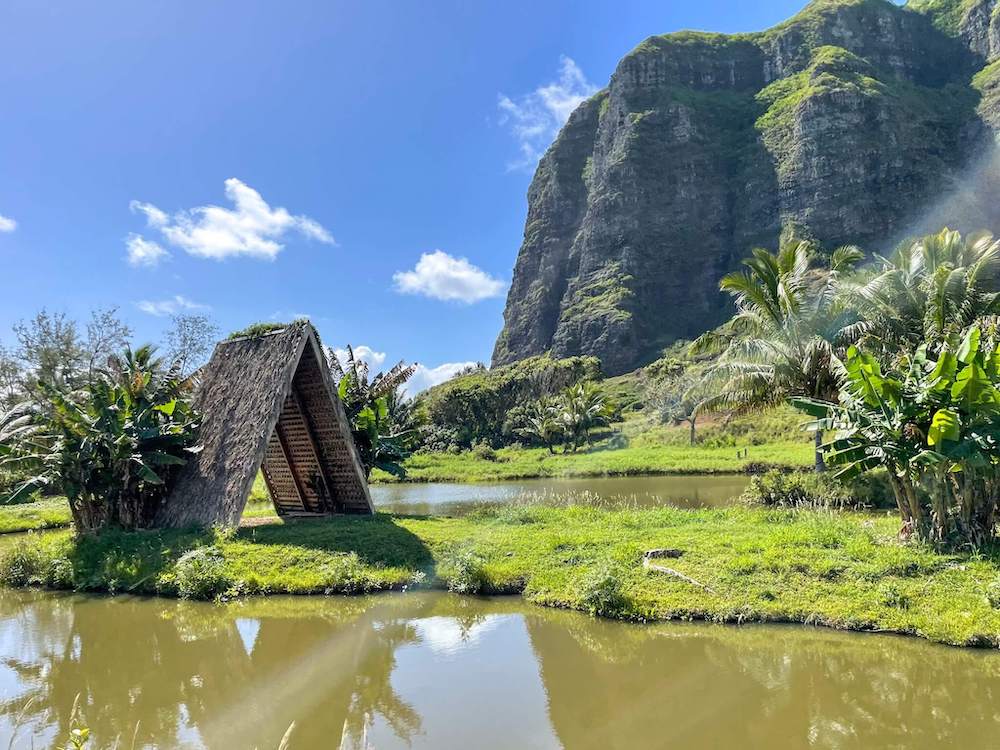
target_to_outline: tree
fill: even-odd
[[[398,389],[416,372],[416,367],[399,362],[389,370],[369,379],[368,363],[355,358],[352,347],[347,346],[347,362],[342,363],[333,351],[327,349],[327,357],[338,386],[338,393],[352,427],[352,435],[367,477],[375,467],[397,476],[406,476],[401,462],[410,455],[410,443],[416,431],[409,427],[400,428],[398,404],[395,418],[390,413],[390,403],[399,401]]]
[[[701,364],[688,364],[684,366],[679,365],[676,371],[647,382],[645,386],[645,402],[656,414],[661,423],[681,424],[686,422],[689,427],[689,443],[695,446],[697,438],[696,428],[703,400],[709,395],[705,389],[705,366]]]
[[[560,405],[557,399],[547,397],[531,403],[527,408],[522,420],[522,425],[516,429],[516,433],[545,445],[551,454],[555,453],[553,445],[562,436],[562,425],[560,419]]]
[[[60,390],[43,380],[38,384],[41,400],[31,399],[0,416],[0,468],[11,466],[30,475],[7,501],[13,502],[35,490],[49,488],[67,496],[75,525],[79,531],[95,531],[110,526],[132,529],[148,526],[166,495],[175,467],[184,464],[197,439],[198,418],[190,404],[190,382],[181,378],[176,369],[166,369],[149,346],[112,356],[105,368],[97,369],[91,382],[76,390]]]
[[[1000,313],[1000,296],[997,292],[997,275],[1000,270],[1000,241],[987,234],[964,238],[960,233],[947,229],[902,245],[887,258],[876,256],[873,267],[840,285],[844,303],[856,312],[858,320],[844,329],[843,336],[846,341],[857,344],[888,366],[900,356],[911,353],[922,344],[927,343],[929,355],[935,356],[946,346],[957,346],[959,339],[969,327]]]
[[[22,386],[24,378],[22,369],[17,359],[11,351],[0,345],[0,412],[7,410],[23,397]]]
[[[566,441],[566,449],[575,452],[584,441],[591,444],[590,432],[592,428],[609,424],[611,405],[599,386],[591,382],[581,381],[564,389],[560,398],[558,416]]]
[[[87,360],[87,379],[92,378],[95,368],[107,362],[116,352],[120,352],[127,347],[132,334],[131,329],[119,319],[117,307],[99,308],[92,311],[90,319],[86,325],[86,338],[83,344],[83,350]]]
[[[702,400],[699,411],[717,411],[746,412],[773,406],[791,397],[806,397],[829,400],[837,399],[838,381],[834,368],[837,334],[852,319],[850,311],[841,304],[838,289],[842,276],[853,269],[864,255],[855,247],[844,247],[836,250],[825,267],[814,264],[815,249],[806,241],[794,241],[783,244],[776,255],[759,248],[744,263],[746,270],[726,275],[719,286],[735,299],[737,311],[733,318],[717,330],[701,337],[691,346],[694,354],[718,353],[718,358],[707,370],[707,388],[714,394]],[[821,432],[816,434],[815,464],[817,472],[824,469]]]
[[[126,346],[131,335],[131,329],[119,319],[116,307],[94,309],[85,327],[85,336],[81,337],[77,323],[64,313],[51,313],[44,309],[28,322],[20,321],[13,326],[18,345],[16,356],[20,361],[23,379],[21,388],[30,392],[35,391],[39,382],[60,389],[77,387],[90,381],[96,369],[102,366],[114,352],[119,351]]]
[[[85,356],[76,323],[64,313],[50,313],[43,308],[33,319],[16,323],[13,328],[18,344],[17,357],[21,361],[26,380],[25,387],[33,391],[33,384],[38,381],[57,387],[66,385],[75,379],[84,366]]]
[[[888,474],[902,522],[901,533],[942,543],[954,535],[977,546],[994,539],[1000,484],[1000,344],[986,340],[978,326],[968,328],[958,346],[946,342],[936,358],[929,355],[925,343],[897,358],[898,365],[885,371],[873,355],[850,346],[843,367],[843,385],[837,403],[809,398],[795,398],[792,403],[814,417],[813,430],[837,430],[826,455],[840,477],[853,477],[876,468],[884,468]]]
[[[166,334],[167,359],[177,364],[182,375],[189,375],[203,365],[210,355],[219,336],[219,329],[206,315],[181,315],[172,316],[172,327]]]

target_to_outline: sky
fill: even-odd
[[[606,84],[619,59],[647,36],[689,28],[728,32],[764,29],[796,13],[802,2],[733,0],[472,2],[431,0],[176,2],[3,0],[0,14],[0,344],[13,345],[11,325],[45,307],[83,320],[93,308],[115,306],[141,341],[159,341],[175,313],[205,313],[226,333],[256,322],[310,317],[329,346],[354,345],[376,369],[402,360],[420,363],[413,391],[444,379],[467,362],[489,362],[523,230],[532,169],[576,104]]]

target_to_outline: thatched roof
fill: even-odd
[[[157,516],[156,525],[172,527],[238,524],[258,470],[262,470],[278,515],[373,512],[368,487],[350,432],[349,425],[315,332],[309,323],[301,321],[277,331],[220,342],[202,374],[195,402],[203,418],[200,436],[201,451],[181,469],[177,482]]]

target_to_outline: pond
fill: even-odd
[[[721,506],[732,503],[750,483],[747,475],[666,475],[660,476],[531,479],[498,483],[468,484],[431,483],[422,484],[410,483],[371,485],[373,501],[378,509],[407,514],[457,515],[483,504],[515,501],[522,498],[553,497],[572,493],[578,497],[585,492],[598,501],[625,501],[644,506],[667,505],[696,508]]]
[[[1000,653],[940,647],[914,638],[842,633],[800,626],[733,626],[675,623],[646,626],[599,620],[581,614],[533,607],[516,598],[467,598],[427,592],[361,597],[253,599],[226,605],[124,597],[113,598],[0,591],[0,747],[50,747],[66,740],[75,696],[99,747],[159,747],[272,750],[294,721],[289,748],[432,748],[439,750],[530,748],[868,748],[995,747],[1000,679]]]

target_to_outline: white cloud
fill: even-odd
[[[476,362],[458,362],[454,363],[445,363],[433,368],[429,368],[423,365],[416,365],[416,371],[409,381],[404,385],[404,391],[407,396],[411,397],[427,389],[451,379],[461,371],[467,368],[476,366]]]
[[[511,617],[502,615],[488,615],[466,628],[457,618],[436,616],[415,620],[413,626],[422,642],[436,654],[449,656],[478,645],[482,639]]]
[[[160,261],[169,257],[169,253],[160,245],[137,234],[132,233],[126,238],[127,259],[129,264],[136,267],[156,267]]]
[[[234,205],[233,209],[210,205],[183,210],[171,216],[152,204],[136,201],[130,203],[131,211],[145,215],[148,227],[158,230],[168,243],[194,256],[219,260],[235,256],[244,256],[273,260],[284,247],[282,243],[289,234],[296,232],[309,239],[328,244],[335,244],[333,237],[323,226],[310,217],[292,214],[283,207],[272,208],[257,191],[235,178],[225,180],[225,195]]]
[[[440,250],[422,254],[414,269],[410,271],[401,271],[394,274],[393,279],[398,292],[409,294],[421,294],[435,299],[471,303],[500,295],[505,287],[504,282],[489,275],[463,258],[456,258]]]
[[[194,302],[180,295],[176,295],[172,298],[158,301],[141,301],[135,304],[141,311],[154,316],[163,317],[177,314],[183,312],[192,312],[210,310],[209,306]]]
[[[355,360],[365,361],[372,370],[377,370],[386,360],[386,353],[377,351],[366,345],[354,345],[352,348]],[[337,348],[332,351],[342,365],[346,365],[348,358],[348,353],[346,349]]]
[[[0,214],[0,233],[6,233],[13,232],[17,227],[17,222],[13,219]]]
[[[406,397],[412,397],[421,392],[450,379],[464,369],[476,366],[476,362],[465,362],[445,363],[433,368],[420,364],[414,364],[415,371],[413,375],[403,386],[403,391]],[[387,359],[387,353],[379,351],[367,345],[357,345],[352,347],[355,359],[363,361],[368,364],[370,369],[373,373],[381,370]],[[348,356],[346,348],[329,349],[342,365],[346,366]]]
[[[572,59],[564,55],[560,59],[560,71],[558,79],[537,88],[532,92],[514,99],[502,94],[498,95],[498,106],[501,112],[501,124],[508,126],[519,144],[520,156],[508,164],[508,170],[533,168],[555,136],[577,106],[596,92],[599,88],[588,81],[582,71]]]

